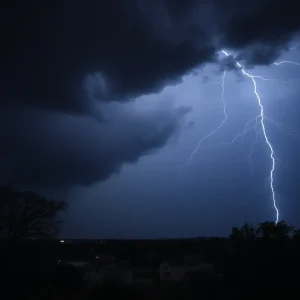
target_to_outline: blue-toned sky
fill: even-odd
[[[81,7],[63,1],[57,6],[35,2],[31,20],[23,19],[27,8],[20,0],[19,6],[8,6],[5,11],[5,20],[10,31],[4,34],[6,55],[1,73],[1,104],[0,135],[3,142],[0,153],[1,183],[37,191],[44,195],[63,199],[69,202],[69,211],[65,217],[62,235],[74,238],[148,238],[214,236],[229,235],[231,227],[247,221],[255,224],[267,220],[275,220],[276,216],[271,197],[269,178],[271,166],[270,154],[259,127],[230,145],[219,144],[232,141],[236,135],[242,133],[247,122],[260,114],[251,80],[235,68],[233,56],[228,59],[219,52],[223,47],[246,66],[248,72],[268,78],[296,79],[288,83],[256,79],[266,118],[266,131],[276,156],[274,184],[280,217],[293,225],[300,226],[298,218],[300,206],[297,200],[299,193],[299,117],[300,67],[291,64],[273,65],[275,61],[290,60],[300,62],[300,49],[297,45],[297,34],[300,26],[298,17],[293,9],[294,1],[285,7],[290,18],[286,20],[279,1],[254,1],[248,8],[234,0],[230,1],[230,9],[221,1],[187,1],[184,7],[179,1],[155,1],[150,5],[138,5],[120,0],[117,6],[88,1]],[[225,69],[226,74],[224,85],[227,119],[223,127],[202,143],[192,160],[188,161],[199,140],[217,128],[223,119],[222,92],[221,78]],[[264,8],[272,5],[272,14]],[[248,159],[253,144],[252,157]]]
[[[141,157],[137,163],[124,165],[119,174],[102,183],[96,184],[89,188],[76,188],[69,196],[75,201],[70,208],[68,223],[64,226],[66,235],[80,234],[94,237],[95,227],[100,236],[124,238],[128,237],[137,238],[208,236],[213,235],[228,235],[232,225],[241,225],[245,220],[254,223],[275,219],[275,212],[272,203],[268,178],[271,165],[268,149],[263,138],[259,137],[253,148],[253,154],[250,162],[248,156],[256,136],[256,130],[249,131],[244,138],[244,148],[240,137],[231,146],[218,144],[231,141],[238,134],[243,132],[246,123],[259,113],[251,81],[246,78],[240,78],[236,72],[232,71],[227,74],[224,87],[228,118],[224,126],[214,135],[203,143],[200,149],[188,164],[189,157],[200,139],[217,127],[223,119],[223,109],[221,101],[222,88],[220,82],[219,66],[209,65],[195,75],[184,76],[182,84],[165,88],[161,93],[150,95],[137,100],[141,107],[158,103],[172,101],[178,105],[190,105],[193,109],[186,117],[180,133],[154,154]],[[251,70],[251,74],[264,76],[266,78],[299,79],[289,83],[257,81],[258,89],[265,108],[265,114],[271,119],[266,121],[266,128],[277,157],[276,168],[274,175],[276,195],[280,216],[289,222],[299,226],[297,216],[300,211],[298,200],[298,179],[300,137],[297,132],[300,125],[297,116],[300,112],[298,101],[300,76],[300,68],[289,65],[282,66],[258,67]],[[278,59],[296,59],[299,53],[296,49]],[[82,222],[83,207],[89,221]]]

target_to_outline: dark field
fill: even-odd
[[[1,281],[3,293],[13,299],[202,299],[220,299],[220,297],[230,297],[236,299],[251,299],[259,297],[266,297],[274,299],[295,299],[300,297],[300,290],[298,286],[298,272],[300,265],[300,242],[291,240],[285,241],[234,241],[227,239],[210,239],[170,240],[108,241],[78,241],[74,240],[70,243],[64,243],[54,240],[21,241],[21,242],[1,240]],[[77,261],[90,261],[96,253],[109,252],[114,255],[117,261],[126,259],[130,261],[133,266],[146,267],[158,271],[161,262],[173,256],[187,254],[201,254],[207,262],[212,263],[217,271],[224,275],[217,280],[204,279],[178,283],[167,283],[159,280],[158,274],[152,285],[134,284],[127,285],[108,282],[92,290],[87,288],[79,273],[75,273],[68,270],[63,272],[58,271],[57,260]]]

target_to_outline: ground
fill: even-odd
[[[73,299],[189,299],[219,299],[226,296],[236,299],[246,299],[263,295],[275,299],[288,298],[292,296],[300,296],[294,275],[299,270],[300,262],[300,243],[291,241],[277,242],[267,241],[245,242],[236,242],[225,239],[199,239],[197,240],[134,241],[108,241],[101,243],[96,241],[88,242],[64,244],[54,241],[11,242],[1,241],[1,284],[6,288],[1,290],[9,292],[12,297],[20,299],[55,299],[58,292],[66,299],[71,295]],[[173,255],[200,254],[210,263],[214,264],[216,268],[223,276],[217,280],[200,279],[190,282],[175,283],[161,282],[157,277],[153,285],[134,284],[128,285],[112,282],[106,282],[103,287],[98,287],[91,292],[85,284],[76,274],[59,276],[56,268],[58,259],[75,260],[82,260],[89,259],[94,251],[98,253],[110,252],[119,260],[127,259],[131,261],[133,265],[157,269],[161,261]]]

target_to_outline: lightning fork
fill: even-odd
[[[260,111],[258,118],[259,116],[260,123],[262,130],[263,136],[267,146],[268,146],[270,155],[270,159],[272,163],[269,179],[270,186],[272,198],[273,206],[276,212],[276,218],[275,223],[277,224],[279,220],[279,211],[277,207],[276,198],[274,187],[274,174],[276,162],[275,161],[275,156],[273,147],[269,140],[266,130],[265,125],[265,120],[264,107],[261,100],[260,96],[257,90],[257,85],[256,80],[257,76],[254,76],[245,71],[245,70],[242,66],[238,61],[236,61],[236,65],[240,68],[241,72],[252,81],[253,85],[253,91],[256,98]],[[226,51],[222,50],[221,52],[226,56],[228,57],[230,56]],[[285,62],[288,63],[290,62]]]
[[[278,66],[284,64],[291,64],[296,66],[300,66],[300,63],[299,62],[289,61],[283,60],[285,61],[281,61],[273,63],[273,64]]]
[[[226,71],[224,71],[221,81],[222,91],[221,99],[223,107],[223,111],[224,117],[220,124],[213,130],[205,136],[199,140],[199,141],[195,148],[190,155],[188,162],[190,162],[198,151],[203,141],[204,141],[214,135],[218,130],[222,128],[226,121],[228,117],[226,110],[226,103],[224,98],[225,90],[224,86],[225,82],[226,75]]]

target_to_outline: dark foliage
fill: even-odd
[[[0,187],[0,232],[2,237],[23,238],[27,237],[56,236],[59,232],[61,222],[58,216],[59,213],[67,209],[67,205],[65,202],[61,201],[50,200],[40,196],[38,194],[28,191],[15,191],[7,187]]]
[[[118,241],[114,240],[100,241],[86,241],[67,243],[61,243],[57,240],[28,240],[11,243],[2,241],[1,249],[7,251],[1,253],[2,260],[2,282],[10,283],[11,291],[17,295],[29,295],[27,299],[55,299],[59,296],[63,299],[216,299],[227,297],[234,299],[251,299],[259,297],[266,297],[274,299],[291,299],[300,296],[299,290],[294,282],[300,266],[300,252],[299,231],[294,231],[284,222],[274,224],[269,222],[261,224],[258,229],[248,224],[239,229],[234,229],[235,234],[241,230],[241,234],[232,235],[230,239],[209,238],[205,239],[160,240]],[[89,290],[81,273],[73,267],[57,267],[57,260],[90,260],[94,253],[110,252],[115,256],[117,261],[128,259],[136,266],[147,266],[157,270],[161,261],[173,256],[191,254],[199,254],[206,258],[207,262],[212,263],[223,276],[215,280],[200,277],[194,274],[188,282],[174,283],[164,283],[157,279],[153,285],[145,286],[135,284],[127,285],[110,282]],[[277,228],[269,229],[272,224]],[[22,285],[22,294],[18,293]],[[9,262],[5,270],[5,262]]]

